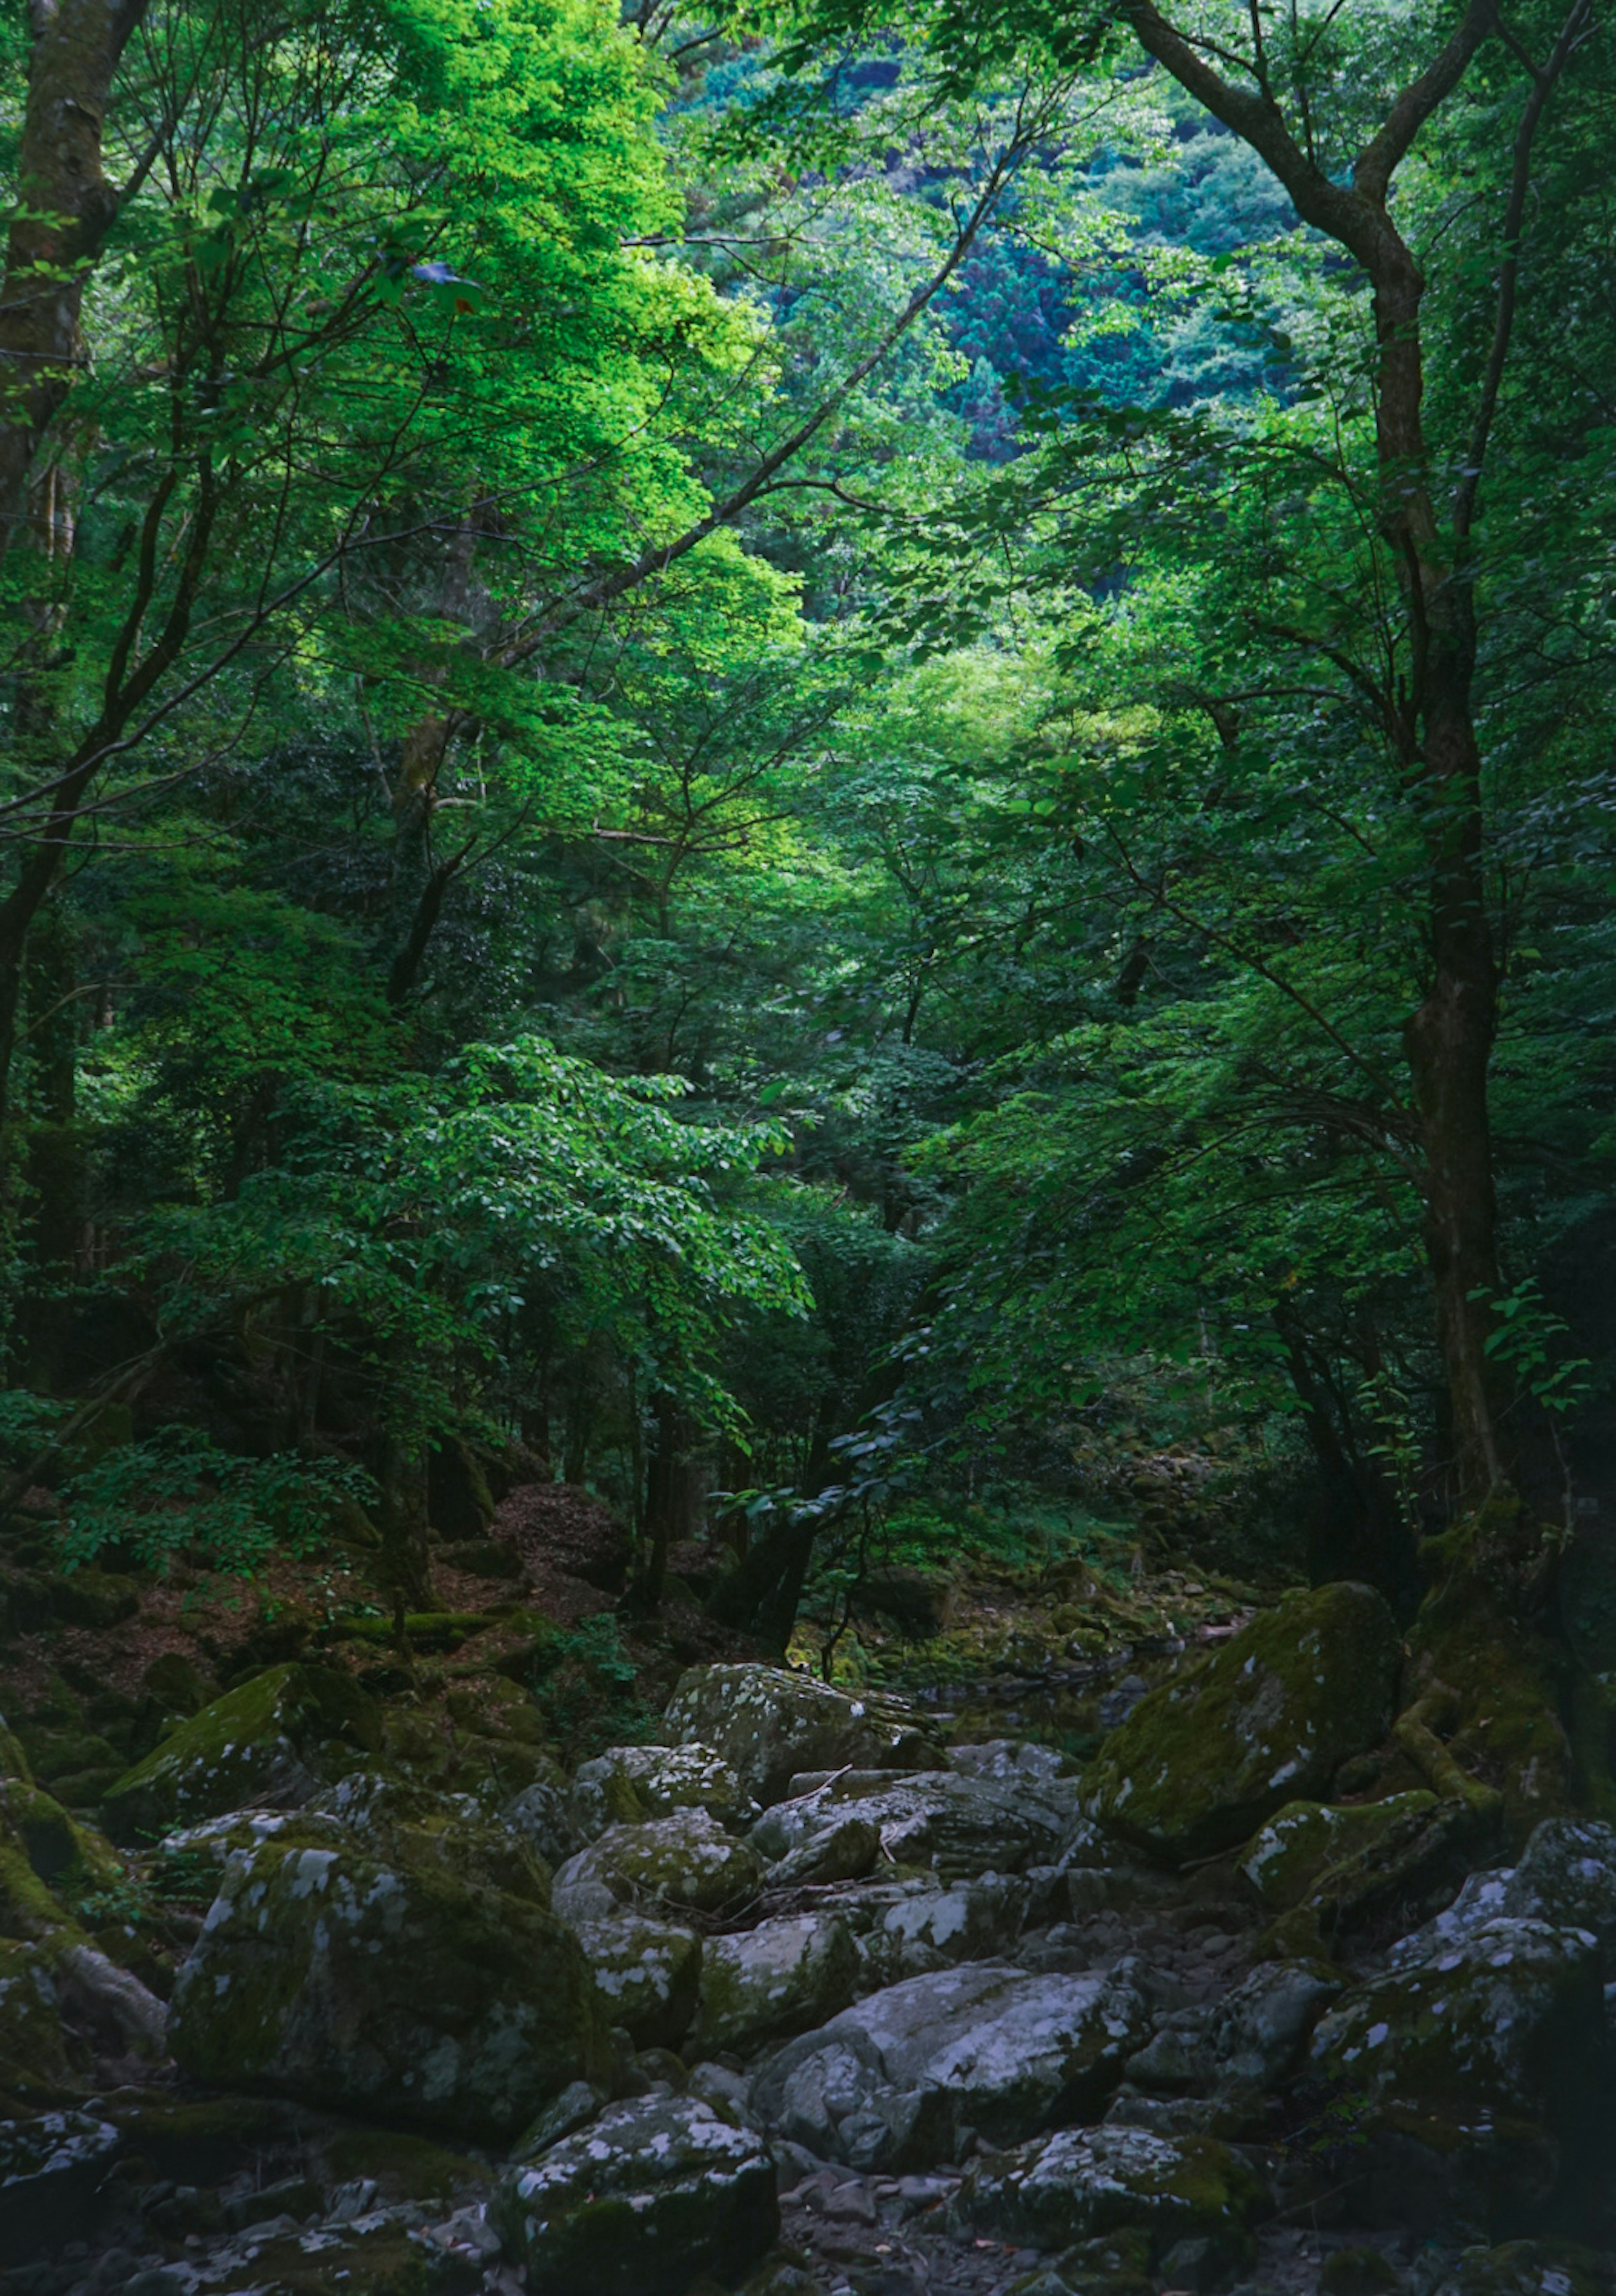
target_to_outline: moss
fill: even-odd
[[[1145,1695],[1108,1739],[1086,1776],[1086,1807],[1101,1823],[1151,1853],[1174,1862],[1188,1862],[1233,1848],[1291,1800],[1326,1792],[1341,1763],[1380,1742],[1391,1720],[1402,1655],[1396,1624],[1382,1598],[1370,1588],[1345,1582],[1293,1595],[1251,1622],[1220,1650]]]
[[[109,1847],[49,1794],[18,1779],[0,1781],[0,1932],[19,1939],[43,1940],[64,1931],[78,1934],[72,1908],[78,1899],[124,1886],[124,1867]]]
[[[961,2222],[1054,2248],[1127,2229],[1144,2234],[1157,2259],[1182,2238],[1208,2238],[1226,2262],[1251,2253],[1250,2224],[1267,2210],[1267,2193],[1256,2171],[1234,2149],[1210,2137],[1165,2138],[1138,2128],[1103,2127],[1063,2131],[986,2159],[968,2174],[956,2205]]]
[[[68,1624],[102,1632],[136,1615],[140,1603],[140,1587],[136,1579],[91,1567],[52,1577],[48,1598],[53,1613]]]
[[[362,2178],[374,2179],[383,2202],[449,2202],[466,2186],[486,2180],[487,2169],[483,2162],[414,2133],[350,2124],[320,2138],[319,2150],[329,2184],[335,2185]]]
[[[1501,1793],[1506,1840],[1518,1849],[1542,1818],[1568,1813],[1572,1808],[1572,1749],[1560,1713],[1557,1653],[1546,1639],[1515,1625],[1487,1587],[1466,1571],[1434,1587],[1422,1606],[1410,1634],[1413,1684],[1423,1693],[1441,1684],[1453,1691],[1456,1708],[1446,1750],[1471,1777]]]
[[[76,2058],[60,2016],[49,1953],[36,1944],[0,1938],[0,2110],[11,2105],[26,2113],[68,2098],[90,2070],[86,2058]]]
[[[1252,1838],[1238,1867],[1267,1905],[1282,1911],[1300,1904],[1333,1869],[1358,1866],[1382,1855],[1386,1845],[1422,1822],[1438,1805],[1438,1796],[1428,1791],[1391,1797],[1382,1802],[1336,1807],[1300,1801],[1287,1804]]]
[[[227,1693],[177,1727],[147,1757],[118,1779],[104,1799],[107,1824],[116,1838],[131,1839],[253,1803],[306,1800],[323,1769],[334,1766],[321,1751],[325,1745],[375,1752],[381,1743],[381,1720],[373,1702],[349,1678],[328,1669],[289,1664],[268,1669]]]

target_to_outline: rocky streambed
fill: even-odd
[[[1331,2296],[1587,2296],[1616,2277],[1616,2155],[1607,1982],[1616,1975],[1616,1833],[1572,1813],[1525,1812],[1455,1759],[1430,1691],[1405,1704],[1403,1646],[1378,1596],[1345,1584],[1291,1596],[1142,1695],[1136,1685],[1087,1765],[1016,1737],[954,1744],[924,1710],[750,1662],[694,1667],[677,1684],[656,1742],[613,1748],[578,1768],[458,1792],[372,1748],[347,1687],[295,1664],[268,1670],[180,1726],[104,1797],[105,1839],[33,1786],[16,1743],[0,1740],[0,2292],[11,2296],[533,2292],[533,2296],[1122,2296],[1324,2289]],[[186,1949],[172,1979],[121,1964],[75,1915],[86,1882],[134,1874],[174,1909]]]

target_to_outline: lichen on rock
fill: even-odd
[[[1101,1824],[1156,1857],[1182,1864],[1235,1847],[1291,1800],[1325,1794],[1340,1765],[1384,1738],[1395,1708],[1402,1650],[1395,1621],[1382,1597],[1367,1586],[1342,1581],[1290,1596],[1253,1620],[1218,1651],[1148,1693],[1108,1737],[1085,1780],[1085,1808]]]

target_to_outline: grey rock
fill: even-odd
[[[779,2231],[775,2163],[758,2136],[718,2118],[697,2099],[683,2098],[641,2100],[609,2108],[588,2130],[552,2147],[537,2162],[514,2166],[502,2181],[488,2213],[509,2254],[526,2267],[529,2284],[552,2296],[681,2296],[698,2275],[735,2277],[771,2246]]]
[[[1136,1673],[1126,1676],[1101,1698],[1098,1704],[1098,1717],[1101,1731],[1108,1733],[1124,1723],[1138,1703],[1148,1694],[1149,1685]]]
[[[1027,1740],[1002,1739],[954,1746],[947,1751],[948,1767],[969,1775],[998,1779],[1046,1781],[1060,1775],[1062,1759],[1058,1751]]]
[[[860,1879],[873,1870],[882,1855],[881,1830],[872,1819],[857,1814],[847,1816],[801,1841],[775,1863],[767,1878],[771,1890]]]
[[[1344,1979],[1325,1964],[1303,1960],[1261,1963],[1218,2004],[1209,2023],[1208,2040],[1221,2082],[1268,2089],[1287,2079],[1299,2064],[1314,2026],[1344,1989]]]
[[[560,1869],[554,1882],[554,1904],[566,1918],[576,1921],[597,1918],[611,1905],[676,1916],[681,1913],[733,1915],[758,1897],[764,1881],[764,1865],[755,1849],[732,1836],[702,1808],[692,1808],[656,1822],[613,1825]]]
[[[542,1779],[522,1789],[504,1804],[499,1814],[504,1824],[524,1837],[552,1868],[562,1864],[582,1846],[573,1822],[568,1792],[562,1785]]]
[[[836,1915],[806,1915],[764,1921],[752,1929],[709,1939],[703,1954],[694,2040],[706,2050],[747,2053],[769,2041],[781,2039],[824,2023],[852,2002],[861,1965],[850,1932]]]
[[[1242,2253],[1249,2245],[1249,2227],[1270,2206],[1266,2186],[1239,2152],[1207,2137],[1166,2138],[1138,2128],[1070,2128],[976,2163],[968,2170],[955,2208],[962,2225],[1055,2248],[1127,2227],[1144,2230],[1159,2254],[1187,2238],[1216,2241],[1225,2257]]]
[[[928,1724],[899,1702],[873,1696],[853,1696],[808,1676],[757,1663],[693,1668],[681,1677],[664,1718],[664,1737],[673,1745],[693,1742],[713,1749],[733,1767],[747,1792],[765,1805],[781,1799],[796,1772],[859,1766],[885,1769],[940,1767],[943,1757]]]
[[[607,1895],[611,1910],[604,1918],[579,1921],[573,1925],[612,2023],[627,2030],[637,2048],[677,2047],[688,2031],[697,2007],[703,1947],[700,1934],[689,1929],[621,1910]]]
[[[115,2127],[78,2112],[51,2112],[29,2120],[0,2123],[0,2225],[4,2227],[6,2260],[18,2262],[79,2234],[93,2215],[94,2199],[122,2141]]]
[[[594,1841],[613,1825],[651,1822],[699,1808],[726,1828],[740,1830],[754,1822],[759,1812],[730,1764],[710,1747],[689,1742],[673,1746],[630,1746],[611,1748],[579,1767],[571,1788],[570,1808],[576,1832],[583,1843]]]
[[[876,1994],[815,2032],[790,2043],[764,2068],[751,2093],[754,2114],[821,2156],[863,2166],[924,2167],[948,2157],[947,2130],[966,2122],[993,2142],[1012,2143],[1057,2119],[1097,2105],[1116,2084],[1123,2062],[1149,2030],[1145,2004],[1126,1975],[1034,1976],[1001,1963],[969,1965],[909,1980]],[[922,2130],[939,2149],[916,2158]]]

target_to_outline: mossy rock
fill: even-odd
[[[1442,2284],[1440,2296],[1603,2296],[1611,2282],[1607,2261],[1592,2250],[1564,2239],[1519,2239],[1497,2247],[1472,2246],[1462,2251],[1451,2275]]]
[[[612,2024],[628,2031],[637,2048],[678,2046],[689,2030],[696,2008],[703,1951],[701,1936],[691,1929],[628,1912],[617,1912],[606,1918],[576,1923],[576,1931]]]
[[[693,2045],[707,2056],[729,2050],[744,2054],[818,2026],[845,2009],[857,1992],[861,1968],[859,1955],[847,1925],[833,1915],[818,1913],[766,1920],[751,1930],[709,1939],[702,1956],[699,2009]]]
[[[387,1857],[268,1843],[227,1867],[206,1926],[175,1985],[169,2042],[181,2067],[202,2080],[283,2095],[402,2125],[490,2138],[515,2132],[570,2080],[603,2074],[611,2062],[605,2015],[576,1938],[539,1904],[456,1875],[439,1846],[411,1840],[401,1827]]]
[[[513,2167],[499,2188],[489,2213],[510,2256],[526,2266],[529,2286],[553,2296],[684,2296],[702,2272],[729,2284],[773,2245],[780,2231],[774,2159],[756,2134],[733,2127],[694,2099],[647,2099],[609,2108],[587,2129],[553,2146],[535,2164]]]
[[[1064,2130],[972,2164],[955,2205],[962,2226],[1054,2248],[1128,2228],[1144,2233],[1157,2259],[1182,2239],[1207,2239],[1226,2265],[1251,2252],[1251,2226],[1272,2209],[1264,2182],[1238,2152],[1210,2137],[1168,2138],[1143,2129],[1105,2126]]]
[[[50,1606],[54,1615],[67,1624],[102,1632],[136,1615],[140,1603],[140,1584],[132,1578],[91,1567],[53,1576],[50,1587]]]
[[[571,1791],[571,1815],[578,1834],[585,1841],[594,1841],[612,1825],[652,1822],[687,1808],[701,1808],[725,1827],[742,1828],[756,1819],[758,1809],[731,1765],[710,1748],[692,1742],[671,1746],[622,1746],[611,1748],[578,1767]]]
[[[231,1810],[249,1807],[294,1807],[309,1800],[332,1769],[351,1766],[353,1750],[376,1753],[381,1744],[381,1720],[373,1701],[347,1677],[331,1669],[290,1664],[267,1669],[210,1703],[172,1732],[152,1752],[121,1776],[105,1796],[103,1812],[113,1839],[133,1841]]]
[[[217,2184],[234,2171],[301,2139],[301,2118],[296,2109],[278,2098],[231,2095],[181,2098],[166,2090],[143,2092],[121,2089],[111,2094],[102,2108],[130,2149],[144,2156],[156,2176],[198,2186]]]
[[[449,2203],[466,2187],[486,2181],[488,2171],[483,2161],[412,2132],[351,2123],[321,2135],[316,2141],[327,2183],[334,2186],[365,2177],[376,2181],[379,2200],[389,2204],[411,2202]]]
[[[106,1842],[75,1818],[53,1796],[17,1778],[0,1781],[0,1933],[20,1939],[45,1939],[62,1929],[76,1930],[74,1902],[94,1892],[113,1890],[125,1882],[124,1866]]]
[[[31,1767],[21,1739],[0,1717],[0,1780],[15,1778],[29,1784],[33,1782]]]
[[[522,1686],[503,1676],[480,1673],[468,1681],[450,1687],[444,1702],[452,1719],[462,1728],[480,1736],[511,1740],[523,1746],[543,1749],[547,1736],[544,1718],[536,1700]]]
[[[193,1717],[209,1702],[209,1687],[192,1660],[180,1652],[171,1651],[161,1653],[145,1670],[142,1688],[165,1715],[183,1718]]]
[[[1341,1582],[1292,1595],[1258,1617],[1218,1651],[1145,1695],[1112,1734],[1084,1777],[1085,1808],[1106,1828],[1167,1863],[1186,1863],[1236,1847],[1290,1800],[1326,1794],[1339,1766],[1385,1737],[1395,1707],[1402,1651],[1396,1623],[1382,1598],[1367,1586]]]
[[[1378,1802],[1339,1807],[1300,1801],[1288,1803],[1253,1837],[1237,1867],[1269,1907],[1282,1911],[1301,1904],[1333,1869],[1363,1866],[1421,1827],[1440,1802],[1433,1792],[1423,1791],[1392,1796]]]
[[[1434,1935],[1430,1953],[1390,1968],[1349,1992],[1320,2021],[1312,2038],[1309,2068],[1344,2092],[1470,2122],[1492,2112],[1569,2127],[1593,2106],[1604,2067],[1603,1965],[1600,1950],[1590,1932],[1504,1916],[1449,1939]]]
[[[37,1944],[0,1938],[0,2112],[33,2112],[46,2105],[60,2103],[82,2089],[90,2070],[87,2054],[78,2047],[62,2026],[51,1953]]]
[[[614,1826],[561,1868],[556,1876],[556,1904],[570,1918],[597,1918],[617,1906],[720,1916],[736,1914],[758,1897],[764,1882],[764,1864],[755,1850],[731,1835],[699,1808],[650,1824]]]
[[[672,1744],[693,1742],[713,1750],[735,1771],[746,1791],[765,1805],[781,1799],[797,1773],[856,1767],[905,1770],[943,1767],[945,1759],[931,1723],[898,1701],[873,1694],[855,1695],[788,1669],[748,1663],[692,1668],[681,1677],[665,1715],[663,1735]]]

